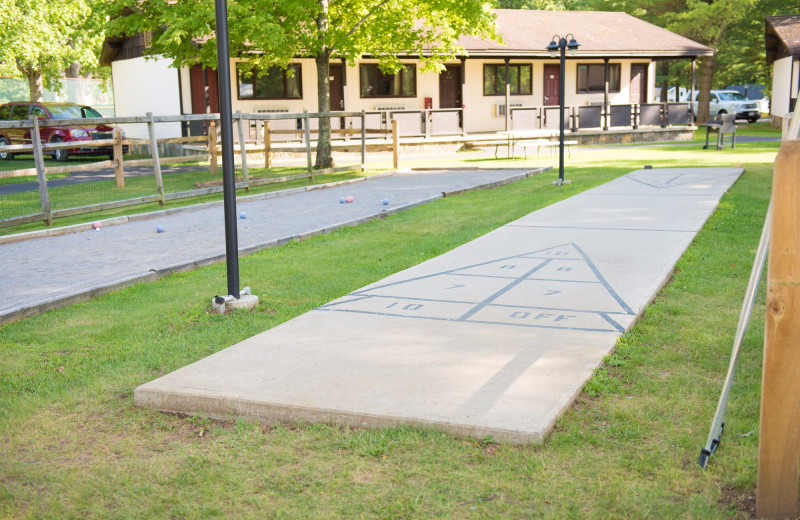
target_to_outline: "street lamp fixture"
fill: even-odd
[[[556,185],[561,186],[564,182],[564,135],[565,131],[564,124],[565,102],[565,60],[567,51],[570,55],[574,55],[577,50],[579,45],[572,34],[567,34],[566,37],[554,36],[546,48],[552,57],[556,57],[560,55],[560,75],[559,82],[560,86],[559,109],[559,178]]]

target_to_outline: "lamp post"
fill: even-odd
[[[232,119],[230,76],[227,4],[224,0],[215,0],[215,12],[217,47],[220,121],[222,148],[224,218],[225,225],[226,247],[226,259],[228,294],[238,299],[240,295],[239,286],[238,237],[236,217],[236,198],[235,177],[233,157]]]
[[[565,104],[565,55],[567,50],[572,54],[578,49],[579,45],[572,34],[567,34],[567,37],[554,36],[546,48],[553,57],[557,56],[560,51],[560,74],[559,81],[560,85],[559,106],[559,178],[557,183],[560,187],[564,182],[564,136],[565,130],[564,126]]]

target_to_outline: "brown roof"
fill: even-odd
[[[471,37],[460,37],[459,42],[473,57],[486,56],[510,57],[521,56],[548,56],[546,47],[554,35],[566,36],[570,32],[580,45],[578,52],[581,57],[687,57],[713,54],[713,50],[696,42],[622,12],[513,10],[497,9],[497,27],[504,40],[504,44]]]
[[[796,15],[774,16],[766,17],[765,32],[765,36],[767,55],[767,62],[771,63],[778,59],[788,56],[796,56],[800,55],[800,14]]]

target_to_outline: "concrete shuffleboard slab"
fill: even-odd
[[[616,343],[668,279],[675,264],[742,170],[735,168],[642,169],[525,216],[456,249],[359,290],[136,389],[135,404],[156,409],[220,418],[249,417],[265,422],[330,422],[363,427],[390,427],[405,423],[426,426],[457,434],[514,443],[540,443]]]

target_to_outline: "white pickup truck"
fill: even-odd
[[[710,90],[709,114],[711,117],[719,115],[732,113],[736,114],[736,119],[746,119],[751,123],[757,122],[761,114],[759,102],[754,100],[747,100],[743,95],[736,91],[730,90]],[[696,117],[698,110],[698,102],[696,99],[693,104],[693,110]]]

